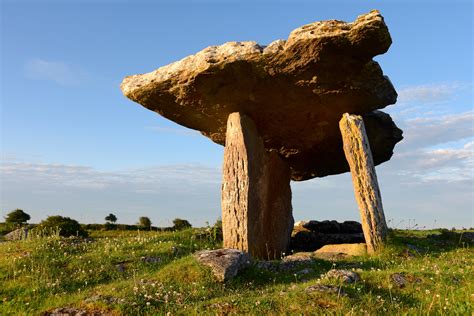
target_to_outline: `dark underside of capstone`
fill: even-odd
[[[294,30],[286,41],[276,41],[265,47],[253,42],[232,42],[219,46],[212,46],[196,54],[147,74],[126,77],[121,86],[123,93],[129,98],[179,124],[197,130],[218,144],[225,145],[226,125],[229,114],[237,111],[253,119],[267,151],[276,151],[290,166],[292,179],[298,181],[350,171],[344,155],[338,123],[343,113],[359,114],[363,116],[375,164],[379,164],[391,158],[395,144],[402,139],[402,131],[398,129],[388,114],[376,110],[396,102],[397,94],[388,78],[384,76],[380,67],[372,58],[387,51],[391,43],[390,35],[381,15],[375,10],[350,23],[333,20],[313,23]]]

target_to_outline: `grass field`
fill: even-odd
[[[72,307],[92,313],[116,315],[189,314],[274,314],[448,314],[471,315],[474,299],[473,278],[474,254],[469,245],[460,241],[459,236],[437,231],[392,231],[385,250],[373,257],[358,257],[335,262],[321,260],[283,272],[272,272],[252,266],[227,284],[217,283],[208,269],[200,266],[191,255],[195,250],[219,248],[222,243],[203,229],[189,229],[177,232],[110,231],[91,231],[89,239],[67,239],[54,236],[21,241],[0,243],[0,315],[42,314],[60,307]],[[335,267],[354,270],[360,274],[361,281],[351,284],[342,284],[320,276]],[[307,293],[306,288],[317,283],[338,285],[348,296],[325,293]],[[390,277],[395,273],[403,273],[408,283],[400,289]],[[309,274],[301,275],[297,272],[308,267]],[[428,235],[440,234],[438,238]]]

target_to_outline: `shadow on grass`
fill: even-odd
[[[277,269],[263,269],[254,264],[245,270],[237,277],[228,283],[229,288],[237,289],[244,286],[254,289],[259,289],[271,285],[286,285],[304,282],[309,284],[318,279],[332,268],[343,269],[360,269],[364,271],[382,271],[387,270],[389,260],[396,258],[400,261],[406,260],[407,255],[414,259],[429,256],[437,257],[444,253],[472,246],[472,241],[465,238],[466,233],[474,234],[470,232],[455,232],[444,230],[438,230],[426,232],[394,230],[390,232],[384,252],[377,256],[371,257],[355,257],[334,261],[316,259],[305,264],[297,265],[293,269],[279,270],[277,261],[273,262]],[[364,283],[365,292],[370,291],[373,295],[393,298],[389,290],[381,288],[379,284]],[[406,304],[411,305],[417,302],[411,295],[397,290],[395,285],[394,290],[399,298]],[[350,286],[344,286],[350,296],[357,297],[355,290]],[[306,269],[310,269],[308,273],[300,274]]]
[[[428,231],[412,231],[394,230],[390,232],[387,242],[390,247],[394,249],[402,252],[404,251],[406,255],[410,255],[420,256],[429,255],[437,257],[443,253],[452,251],[461,248],[472,247],[473,245],[474,232],[468,231],[457,232],[443,229]]]

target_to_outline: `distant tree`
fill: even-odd
[[[184,219],[177,218],[173,220],[173,224],[174,224],[173,228],[176,230],[182,230],[187,228],[191,228],[192,226],[188,221]]]
[[[64,237],[75,236],[87,237],[88,235],[87,231],[83,229],[83,227],[75,220],[68,217],[56,216],[49,216],[44,220],[40,223],[38,227],[42,228],[46,228],[54,230],[55,229],[59,229],[59,235]]]
[[[139,220],[138,225],[146,229],[151,229],[151,224],[152,224],[150,219],[147,217],[140,217]]]
[[[19,225],[26,223],[32,217],[20,209],[15,209],[15,210],[9,213],[5,218],[5,222],[7,223]]]
[[[109,222],[114,223],[117,221],[117,217],[114,214],[110,213],[109,215],[105,217],[105,220]]]

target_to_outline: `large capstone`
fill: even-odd
[[[225,145],[227,119],[230,113],[237,112],[247,115],[255,123],[268,151],[275,151],[290,166],[292,180],[304,180],[349,171],[349,165],[345,159],[338,124],[343,113],[359,114],[363,117],[375,164],[379,164],[390,159],[395,144],[402,139],[402,133],[387,114],[376,110],[396,102],[397,94],[388,78],[383,73],[378,63],[372,60],[374,56],[385,53],[391,44],[391,38],[382,16],[374,10],[350,23],[334,20],[311,23],[292,31],[287,40],[278,40],[265,47],[254,42],[231,42],[218,46],[211,46],[195,54],[146,74],[126,77],[121,86],[123,93],[129,98],[181,125],[197,130],[217,143]]]

